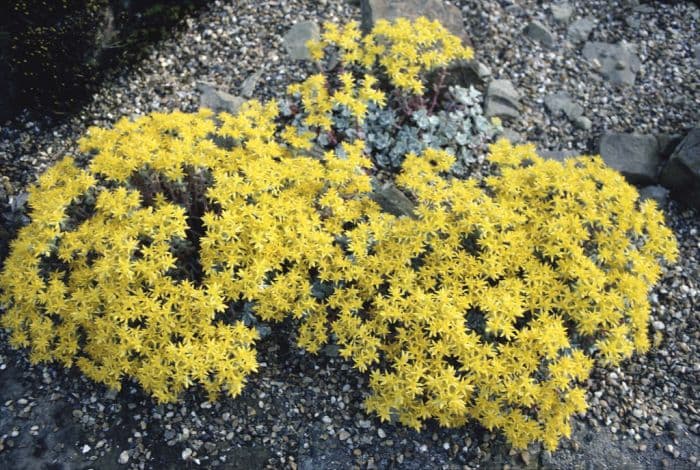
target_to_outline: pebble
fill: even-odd
[[[129,457],[129,452],[125,450],[126,451],[122,451],[119,456],[118,463],[123,465],[124,464],[128,463],[129,461],[130,455]]]

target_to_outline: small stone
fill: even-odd
[[[129,452],[125,450],[126,451],[122,451],[119,456],[118,463],[123,465],[124,464],[128,463],[129,459]]]
[[[251,98],[259,81],[263,73],[262,70],[254,73],[247,77],[241,85],[240,89],[240,93],[242,97],[247,98]]]
[[[311,60],[311,56],[308,48],[305,44],[310,40],[318,40],[320,37],[320,30],[317,24],[311,21],[303,21],[292,26],[283,38],[283,44],[289,56],[292,60]]]
[[[322,421],[323,423],[328,425],[332,423],[332,419],[329,416],[325,415],[322,417]]]
[[[386,437],[386,433],[382,428],[378,428],[377,432],[380,439],[384,439]]]
[[[580,116],[576,118],[573,121],[574,126],[578,128],[583,130],[588,131],[592,128],[593,124],[591,120],[588,118],[584,116]]]
[[[590,17],[585,17],[587,18],[582,18],[575,21],[570,25],[567,30],[567,38],[573,43],[577,44],[586,41],[591,33],[595,26],[594,20]]]
[[[639,190],[640,202],[648,199],[652,199],[656,201],[659,207],[664,207],[667,203],[669,195],[669,190],[659,185],[652,185],[643,187]],[[664,324],[660,322],[662,325]]]
[[[360,428],[367,429],[371,427],[371,422],[368,420],[359,420],[358,423],[358,425]]]
[[[564,92],[558,92],[547,95],[544,99],[545,107],[553,114],[564,113],[570,120],[574,120],[580,117],[583,113],[583,108],[579,104],[575,103],[568,93]]]
[[[351,435],[349,432],[343,429],[342,428],[338,434],[338,437],[340,441],[344,441],[348,439]]]
[[[91,448],[89,445],[85,444],[81,449],[81,452],[84,454],[88,454],[86,453],[90,452]]]
[[[544,46],[549,47],[553,46],[554,42],[554,37],[550,30],[544,25],[540,22],[535,20],[529,23],[525,28],[524,32],[526,36],[534,41],[538,42]]]
[[[662,321],[656,320],[652,322],[652,324],[653,328],[658,331],[662,331],[665,329],[665,325]]]
[[[572,6],[569,3],[565,2],[563,3],[558,3],[552,4],[550,8],[554,19],[559,22],[567,22],[570,18],[573,12]]]
[[[242,98],[217,89],[214,84],[202,81],[197,83],[197,88],[200,92],[200,107],[204,108],[208,108],[215,112],[219,112],[223,111],[232,114],[236,113],[245,100]]]
[[[193,453],[193,450],[189,448],[185,448],[182,452],[181,454],[181,458],[184,460],[189,460],[191,457]]]
[[[499,79],[491,81],[487,89],[485,104],[485,116],[490,117],[508,118],[517,119],[520,115],[519,95],[512,83],[508,80]]]
[[[644,414],[642,410],[638,408],[635,408],[632,412],[633,416],[639,419],[641,419],[642,418]]]

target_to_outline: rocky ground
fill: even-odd
[[[0,332],[0,468],[24,469],[115,468],[319,468],[372,467],[427,468],[488,467],[619,468],[700,468],[700,216],[671,200],[664,205],[668,223],[676,232],[681,250],[680,262],[669,269],[651,295],[653,352],[636,357],[615,369],[596,369],[588,383],[590,410],[575,420],[574,435],[552,454],[533,446],[526,452],[512,452],[501,435],[493,435],[476,425],[450,430],[432,426],[420,433],[398,426],[383,424],[360,408],[367,389],[367,378],[349,368],[331,348],[317,357],[302,354],[280,327],[258,345],[261,366],[240,397],[209,404],[201,390],[192,390],[177,405],[157,406],[130,382],[117,394],[83,378],[78,371],[51,366],[29,366],[25,353],[11,350]],[[568,4],[533,1],[464,0],[457,3],[478,58],[497,80],[509,80],[519,95],[506,122],[510,129],[545,150],[596,153],[601,135],[611,132],[682,135],[699,124],[700,95],[698,29],[700,11],[691,1],[639,4],[635,1],[569,0]],[[283,37],[294,23],[360,19],[360,7],[346,1],[308,0],[253,2],[214,1],[199,17],[190,20],[185,31],[154,47],[146,60],[134,69],[115,72],[87,107],[62,123],[23,116],[0,127],[0,202],[6,207],[36,175],[61,156],[75,152],[74,141],[90,125],[108,126],[121,116],[175,109],[194,110],[200,104],[202,81],[233,95],[245,94],[240,90],[250,75],[260,75],[252,94],[261,98],[280,96],[289,82],[303,78],[310,66],[289,59]],[[602,56],[589,43],[629,43]]]

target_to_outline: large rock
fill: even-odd
[[[489,84],[486,95],[485,104],[485,113],[487,117],[493,117],[517,119],[520,115],[519,95],[512,83],[508,80],[494,80]]]
[[[590,17],[586,17],[577,20],[570,24],[567,30],[567,38],[573,43],[577,44],[586,41],[591,33],[595,26],[594,20]]]
[[[310,40],[320,40],[320,30],[317,24],[311,21],[305,21],[293,25],[285,35],[283,39],[284,46],[290,58],[294,60],[311,60],[311,55],[305,43]]]
[[[641,67],[641,63],[629,44],[623,42],[616,44],[597,42],[587,42],[583,49],[583,54],[586,59],[592,62],[595,60],[600,64],[600,72],[604,78],[612,82],[627,85],[634,85],[636,74]]]
[[[675,149],[669,160],[662,171],[660,179],[661,184],[671,190],[674,197],[684,203],[700,210],[700,128],[694,128],[688,134]]]
[[[643,185],[654,184],[657,180],[658,168],[661,162],[660,151],[656,138],[651,135],[629,134],[609,133],[602,136],[599,148],[599,153],[607,165],[621,172],[630,183]]]
[[[226,112],[234,115],[245,101],[243,98],[225,92],[216,88],[214,84],[202,81],[197,83],[197,88],[200,93],[200,107],[212,109],[215,112]]]
[[[574,102],[568,93],[564,92],[558,92],[545,96],[544,101],[545,107],[554,115],[561,113],[565,114],[569,119],[573,121],[583,115],[583,107]]]
[[[361,0],[361,22],[363,32],[370,32],[377,20],[381,19],[392,20],[402,17],[414,20],[423,15],[430,20],[437,20],[452,33],[461,38],[464,43],[468,45],[471,43],[463,23],[462,13],[458,7],[444,3],[439,0]]]

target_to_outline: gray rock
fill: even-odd
[[[580,116],[573,120],[573,123],[576,128],[588,131],[592,128],[593,124],[591,120],[588,118],[584,116]]]
[[[694,51],[695,61],[697,67],[700,67],[700,44],[696,44],[694,47]]]
[[[667,160],[671,156],[675,149],[678,145],[683,140],[683,136],[679,134],[655,134],[659,147],[660,151],[660,155],[663,160]]]
[[[554,37],[551,31],[544,25],[541,22],[534,20],[527,25],[524,31],[525,35],[530,39],[539,43],[546,47],[552,47],[554,44]]]
[[[631,28],[635,29],[639,28],[641,24],[641,20],[638,15],[634,14],[630,14],[632,15],[627,15],[625,18],[625,23]]]
[[[288,54],[292,60],[311,60],[311,55],[305,43],[310,40],[318,40],[320,37],[320,31],[319,27],[315,22],[309,21],[305,21],[293,25],[285,35],[283,39],[284,46]]]
[[[659,207],[664,207],[667,202],[669,194],[669,190],[659,185],[654,185],[650,186],[647,186],[639,190],[640,200],[643,201],[648,199],[652,199],[657,201]]]
[[[609,133],[602,136],[599,148],[600,155],[608,166],[621,172],[630,183],[646,185],[656,183],[658,170],[661,160],[657,141],[655,137],[651,135]]]
[[[568,93],[564,92],[558,92],[546,96],[544,99],[544,103],[546,107],[552,114],[557,115],[563,113],[572,121],[583,115],[583,107],[574,102]]]
[[[487,90],[485,104],[485,113],[487,117],[511,118],[515,119],[520,116],[519,94],[515,89],[512,83],[508,80],[499,79],[491,81]]]
[[[595,24],[593,18],[589,17],[585,17],[575,21],[568,26],[567,31],[567,38],[573,43],[577,44],[586,41],[594,28]]]
[[[508,139],[513,144],[525,142],[521,134],[509,128],[504,128],[502,134],[502,136]]]
[[[636,74],[641,67],[641,63],[629,44],[623,42],[616,44],[597,42],[587,42],[583,49],[583,54],[586,59],[592,62],[595,60],[600,64],[600,72],[604,78],[614,83],[618,83],[626,85],[634,85]]]
[[[252,74],[245,79],[241,85],[240,90],[240,94],[245,98],[251,98],[260,79],[262,75],[262,69]]]
[[[243,98],[239,97],[217,89],[214,84],[206,82],[197,82],[197,88],[200,93],[200,107],[212,109],[215,112],[227,112],[234,115],[245,101]]]
[[[491,71],[487,66],[480,62],[475,60],[460,60],[447,67],[447,75],[445,79],[445,85],[457,85],[467,89],[470,86],[483,87],[491,76]]]
[[[406,195],[390,182],[387,182],[380,186],[375,181],[375,187],[373,192],[370,196],[373,200],[379,204],[384,211],[392,214],[398,217],[403,216],[407,216],[412,218],[416,217],[414,210],[415,205]]]
[[[573,12],[572,6],[566,2],[561,3],[555,3],[551,5],[551,9],[552,15],[555,20],[559,22],[567,22],[570,18]]]
[[[471,44],[464,25],[461,11],[457,6],[447,4],[439,0],[361,0],[361,23],[363,31],[368,32],[372,29],[377,19],[393,20],[400,17],[404,17],[413,20],[423,15],[430,20],[437,20],[452,33],[461,38],[465,44]]]
[[[700,209],[700,128],[693,128],[676,148],[662,171],[660,179],[661,184],[671,190],[673,197],[690,206]]]

